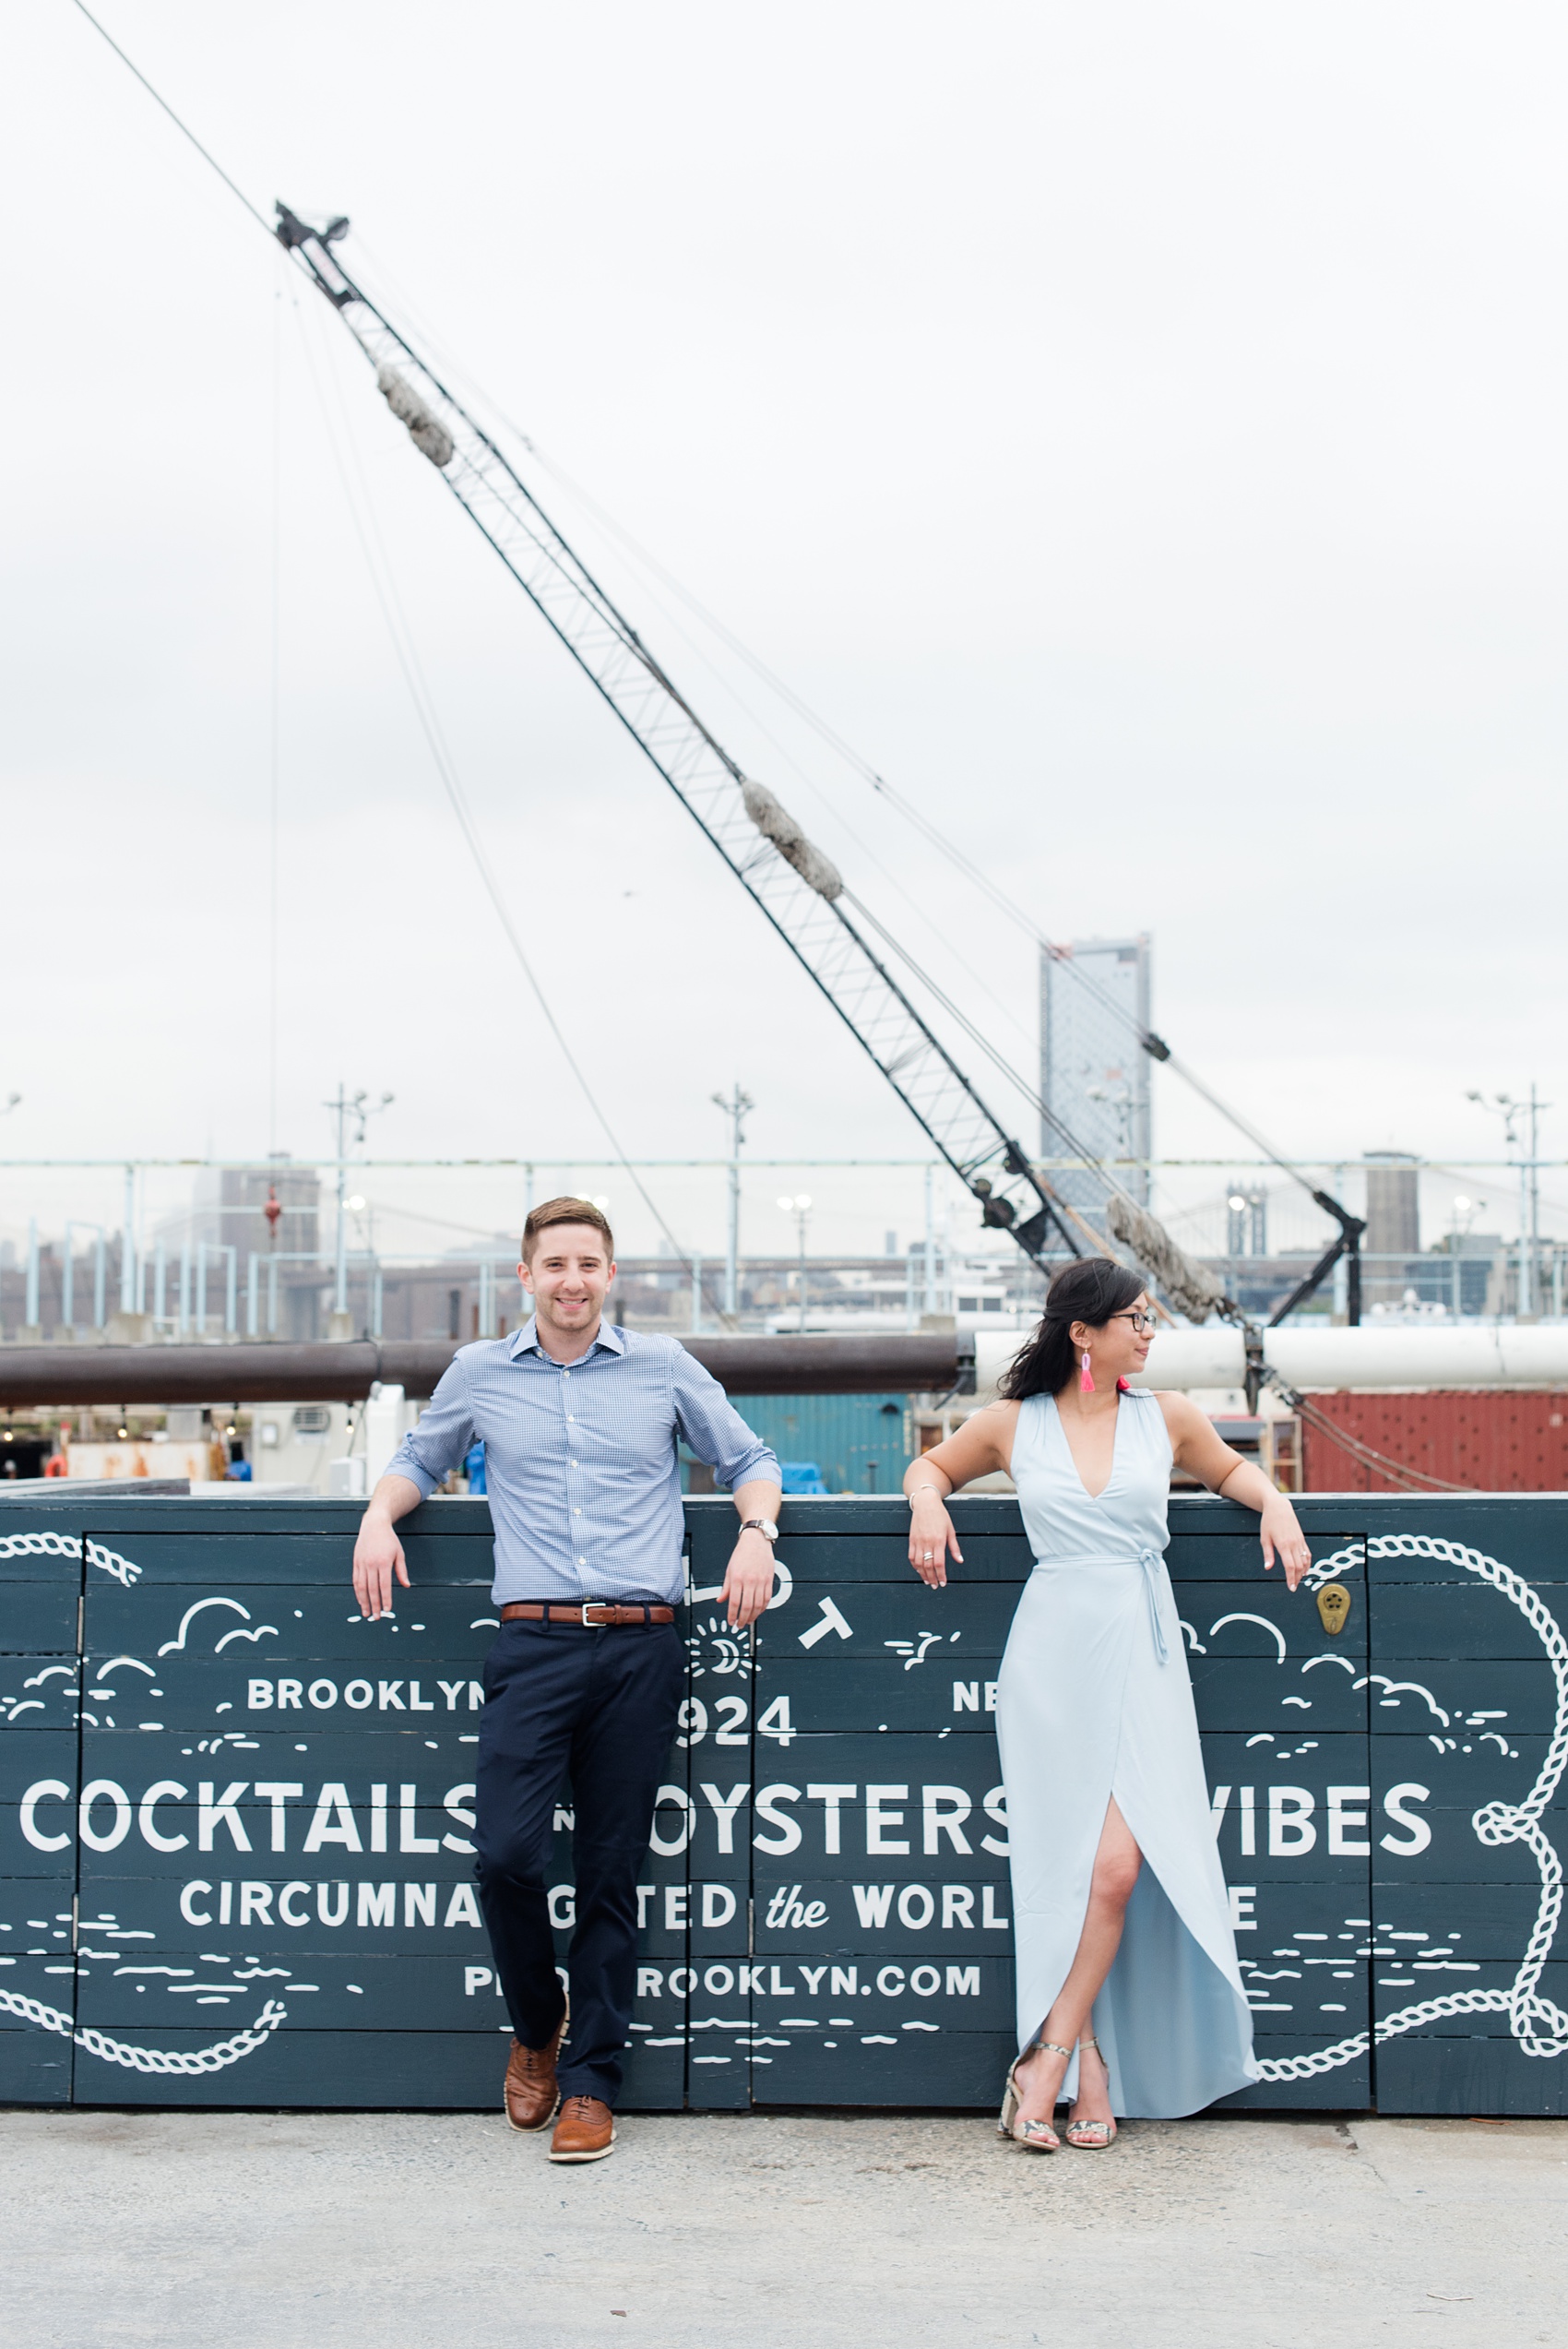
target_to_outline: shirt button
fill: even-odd
[[[587,1562],[586,1556],[578,1559],[579,1566],[586,1566]]]
[[[576,1508],[573,1511],[574,1516],[580,1516],[581,1512],[580,1508]]]

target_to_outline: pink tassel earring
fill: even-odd
[[[1090,1353],[1086,1349],[1081,1358],[1080,1389],[1084,1392],[1095,1392],[1095,1382],[1092,1376]]]

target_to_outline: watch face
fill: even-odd
[[[778,1528],[775,1521],[766,1518],[750,1521],[753,1527],[760,1532],[764,1538],[772,1541],[778,1539]]]

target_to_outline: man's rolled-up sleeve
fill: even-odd
[[[449,1473],[460,1465],[475,1437],[464,1369],[460,1356],[450,1365],[414,1428],[406,1435],[382,1473],[404,1477],[417,1486],[426,1499]]]
[[[747,1481],[765,1479],[778,1485],[781,1481],[778,1461],[767,1444],[753,1431],[730,1401],[722,1387],[694,1356],[681,1350],[674,1370],[674,1402],[679,1433],[695,1457],[713,1468],[716,1479],[732,1492]]]

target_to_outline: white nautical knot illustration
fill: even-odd
[[[1306,2056],[1262,2060],[1259,2077],[1273,2081],[1308,2080],[1348,2064],[1369,2049],[1440,2019],[1485,2012],[1508,2012],[1512,2036],[1524,2057],[1551,2059],[1568,2051],[1568,2013],[1539,1993],[1538,1985],[1562,1918],[1562,1862],[1541,1823],[1568,1763],[1568,1640],[1552,1613],[1529,1584],[1504,1564],[1466,1545],[1420,1533],[1372,1536],[1365,1546],[1368,1558],[1420,1557],[1460,1568],[1496,1590],[1521,1612],[1541,1642],[1554,1678],[1556,1705],[1553,1733],[1534,1785],[1520,1804],[1489,1803],[1473,1814],[1471,1824],[1479,1841],[1491,1847],[1518,1841],[1529,1848],[1540,1876],[1540,1898],[1535,1924],[1513,1983],[1506,1989],[1457,1991],[1397,2010],[1378,2021],[1372,2033],[1361,2033]],[[1311,1589],[1356,1568],[1360,1555],[1359,1544],[1314,1565],[1307,1580]],[[1412,1684],[1386,1683],[1386,1687],[1407,1687],[1441,1714],[1429,1692]]]

